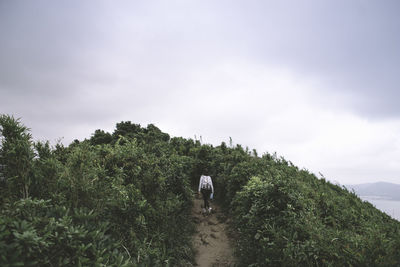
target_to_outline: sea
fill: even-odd
[[[399,221],[400,221],[400,201],[396,200],[387,199],[377,196],[359,196],[362,200],[370,202],[372,204],[378,209],[384,212],[393,218]]]

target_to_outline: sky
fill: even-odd
[[[20,119],[30,129],[35,140],[48,140],[53,144],[61,142],[68,146],[74,139],[88,139],[98,128],[112,133],[117,122],[130,121],[146,126],[151,123],[173,136],[189,138],[202,137],[202,142],[217,145],[232,138],[233,142],[257,151],[259,155],[275,152],[299,167],[341,184],[354,184],[381,181],[400,183],[400,66],[400,2],[393,0],[338,0],[258,1],[254,0],[150,1],[103,1],[76,0],[64,1],[40,0],[34,1],[0,0],[0,114],[9,114]]]

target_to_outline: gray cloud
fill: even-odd
[[[343,91],[348,94],[354,94],[355,99],[350,108],[365,116],[372,117],[397,117],[400,113],[400,107],[395,103],[399,96],[398,86],[400,79],[398,74],[400,57],[400,21],[397,14],[400,6],[397,1],[388,1],[384,3],[377,1],[282,1],[273,3],[269,2],[264,4],[257,2],[242,5],[245,15],[243,31],[246,40],[250,40],[256,54],[252,56],[259,58],[260,62],[269,62],[289,67],[308,75],[316,75],[326,80],[327,85],[326,89],[333,91]],[[250,33],[245,33],[246,29],[250,29]]]

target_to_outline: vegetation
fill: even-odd
[[[240,266],[398,266],[400,262],[400,223],[361,200],[353,193],[317,177],[305,170],[301,170],[284,159],[267,153],[261,156],[241,146],[223,143],[216,147],[193,140],[170,136],[151,124],[145,128],[130,122],[118,122],[113,133],[96,130],[90,139],[74,142],[67,147],[59,144],[52,148],[48,142],[33,142],[28,129],[10,115],[0,115],[1,144],[0,149],[0,266],[189,266],[193,264],[193,252],[190,245],[193,228],[190,216],[193,189],[205,169],[214,179],[216,197],[232,218],[232,229],[235,234],[236,250]]]
[[[145,266],[190,264],[192,253],[190,246],[190,239],[193,228],[189,217],[192,193],[189,182],[192,163],[190,159],[175,152],[168,142],[170,137],[151,125],[144,129],[130,123],[119,123],[113,136],[97,130],[90,140],[76,141],[66,148],[59,144],[53,150],[48,143],[33,143],[26,127],[13,117],[2,115],[0,119],[2,142],[0,163],[3,167],[1,184],[0,243],[0,266],[69,266],[73,265],[120,266],[140,265]]]

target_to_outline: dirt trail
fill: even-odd
[[[203,203],[203,199],[195,197],[192,213],[193,219],[196,224],[196,233],[194,237],[194,247],[196,251],[196,256],[195,258],[197,266],[203,267],[214,266],[212,267],[221,266],[235,266],[235,261],[233,255],[233,249],[227,234],[227,227],[226,218],[222,212],[221,214],[219,207],[213,202],[210,203],[213,210],[212,214],[203,215],[201,211],[201,206]]]

